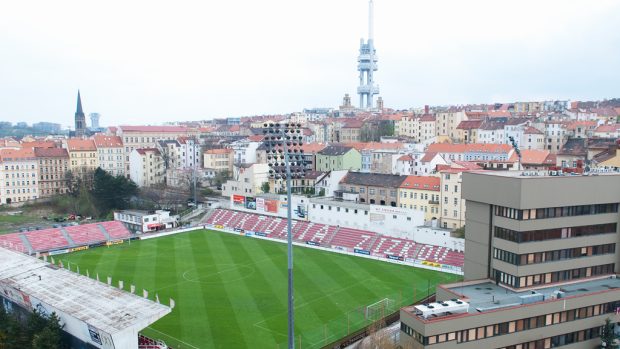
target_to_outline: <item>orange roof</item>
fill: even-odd
[[[537,150],[525,149],[521,150],[522,160],[521,160],[523,164],[537,164],[541,165],[545,164],[549,165],[551,164],[555,165],[555,160],[552,159],[550,151],[546,150]],[[549,162],[553,161],[553,163]]]
[[[302,149],[304,153],[314,153],[318,152],[322,150],[326,147],[326,145],[322,143],[306,143],[302,145]]]
[[[484,152],[495,153],[508,152],[513,148],[509,145],[505,144],[484,144],[480,143],[462,144],[438,143],[433,143],[427,148],[427,152],[442,153],[455,153],[478,152]]]
[[[413,161],[413,157],[412,159],[411,155],[403,155],[396,160],[398,161]]]
[[[399,187],[401,188],[412,189],[428,190],[433,191],[440,191],[440,178],[433,176],[416,176],[410,175],[406,177],[406,178]]]
[[[378,150],[399,149],[403,149],[404,147],[403,143],[397,142],[392,143],[370,142],[355,142],[351,143],[346,143],[346,145],[354,148],[359,151],[364,150]]]
[[[52,141],[44,141],[39,140],[35,141],[27,142],[22,142],[22,148],[36,148],[34,147],[43,148],[52,148],[56,147],[56,144]]]
[[[426,151],[428,154],[428,152],[433,153],[462,153],[466,152],[467,148],[467,144],[461,144],[441,143],[432,143],[434,144],[430,144]]]
[[[234,150],[227,148],[221,148],[217,149],[209,149],[204,152],[206,154],[227,154],[232,152]]]
[[[612,124],[610,125],[602,125],[598,127],[593,131],[595,132],[620,132],[620,124]]]
[[[260,135],[252,135],[248,137],[248,140],[254,142],[259,142],[263,140],[264,136]]]
[[[22,149],[0,149],[0,160],[5,161],[9,161],[17,159],[35,159],[35,154],[33,148],[26,148]]]
[[[429,152],[427,151],[421,159],[420,161],[424,163],[426,162],[430,162],[437,154],[437,152]]]
[[[118,136],[109,136],[101,134],[99,134],[94,136],[94,140],[95,144],[99,149],[99,147],[114,148],[122,148],[123,146],[122,138]]]
[[[54,157],[63,157],[68,158],[69,156],[67,150],[63,148],[34,148],[34,152],[35,156],[39,158]]]
[[[495,117],[511,117],[511,113],[506,110],[497,110],[495,111],[489,111],[487,112],[488,116],[492,118]]]
[[[596,127],[597,123],[596,121],[574,121],[569,123],[567,129],[570,130],[575,130],[576,128],[581,126],[582,127],[592,128]]]
[[[96,151],[96,148],[94,140],[90,139],[71,138],[67,140],[67,147],[69,151]]]
[[[537,129],[533,127],[527,127],[524,132],[524,134],[533,134],[544,135],[544,133]]]
[[[474,170],[483,169],[479,165],[474,162],[466,161],[453,161],[453,164],[457,165],[454,167],[456,167],[469,170]]]

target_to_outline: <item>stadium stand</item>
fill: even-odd
[[[103,222],[58,228],[54,228],[18,233],[0,235],[0,246],[6,247],[14,250],[27,253],[42,252],[46,252],[99,243],[109,240],[117,240],[130,238],[131,234],[127,228],[119,221],[110,221],[108,222]],[[25,241],[31,246],[24,246]],[[106,238],[106,233],[110,238]]]
[[[404,258],[411,258],[424,261],[462,267],[464,263],[464,253],[444,247],[422,244],[418,244],[412,240],[392,237],[379,234],[369,231],[295,220],[292,228],[294,240],[339,249],[345,249],[351,252],[355,250],[362,250],[377,257],[398,256]],[[208,224],[241,229],[248,231],[265,233],[268,237],[285,240],[287,236],[286,230],[287,220],[278,217],[266,216],[223,209],[216,209],[207,220]]]
[[[17,251],[24,252],[28,250],[24,245],[19,235],[17,234],[6,234],[4,235],[0,235],[0,246]]]

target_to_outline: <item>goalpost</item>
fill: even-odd
[[[376,321],[390,314],[396,310],[396,301],[388,298],[384,298],[384,299],[369,305],[365,307],[365,317],[367,320]]]

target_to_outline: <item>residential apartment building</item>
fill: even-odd
[[[462,197],[462,174],[465,169],[454,166],[452,167],[443,169],[439,171],[440,185],[440,202],[441,206],[440,215],[440,223],[441,227],[449,229],[457,229],[462,227],[465,223],[465,214],[466,208],[465,201]]]
[[[522,176],[517,171],[469,173],[463,174],[464,192],[468,210],[465,239],[464,282],[437,286],[436,302],[401,308],[401,345],[405,348],[522,348],[599,348],[601,343],[600,335],[606,319],[617,321],[616,315],[620,304],[620,278],[616,277],[619,254],[616,246],[619,241],[620,174],[604,174],[593,176]]]
[[[73,175],[80,177],[85,180],[92,180],[92,175],[99,166],[99,159],[96,146],[94,140],[90,139],[72,138],[67,140],[66,141],[66,148],[70,157],[69,167]]]
[[[132,150],[130,157],[130,178],[140,187],[148,187],[164,183],[165,177],[165,169],[163,156],[159,150],[155,148],[141,148]]]
[[[457,128],[460,123],[465,120],[469,120],[469,119],[465,111],[449,111],[437,113],[436,118],[436,136],[447,136],[454,140],[457,136]]]
[[[234,167],[232,176],[233,178],[222,185],[222,195],[226,197],[230,197],[234,195],[247,196],[253,196],[262,193],[261,187],[265,182],[269,182],[269,166],[266,164],[260,164],[256,163],[254,164],[244,164]]]
[[[121,137],[98,134],[93,137],[97,151],[99,166],[100,167],[114,176],[126,176],[124,156],[124,146]]]
[[[399,187],[397,205],[401,208],[407,208],[424,212],[424,218],[425,222],[439,219],[440,215],[440,178],[431,176],[415,176],[411,175],[406,177]]]
[[[336,170],[351,170],[355,171],[361,169],[361,153],[352,147],[341,145],[330,145],[319,151],[316,156],[316,170],[324,172]]]
[[[48,197],[65,194],[68,190],[66,175],[70,171],[69,160],[69,155],[66,149],[62,148],[34,148],[34,154],[38,162],[39,174],[39,197]]]
[[[226,149],[211,149],[205,150],[204,155],[204,168],[214,169],[216,172],[229,171],[227,172],[232,175],[234,159],[233,157],[234,153],[232,149],[224,148]]]
[[[361,120],[352,118],[350,119],[344,119],[336,123],[331,131],[333,132],[331,142],[345,143],[358,142],[362,141],[361,133],[362,135],[362,128],[365,123]]]
[[[398,207],[398,190],[407,176],[403,176],[387,174],[381,174],[354,172],[349,172],[340,182],[341,192],[348,193],[358,194],[358,203]]]
[[[483,119],[475,119],[473,120],[465,120],[460,122],[457,126],[455,135],[456,135],[455,141],[459,143],[478,143],[478,130],[483,123]]]
[[[545,122],[545,132],[544,130],[545,138],[545,149],[549,150],[554,153],[558,152],[563,144],[567,136],[566,131],[566,123],[559,121]]]
[[[191,128],[184,126],[132,126],[122,125],[115,129],[116,135],[121,137],[125,148],[124,157],[125,155],[125,168],[127,173],[130,173],[129,162],[131,153],[134,149],[143,148],[155,148],[158,140],[175,140],[181,137],[196,137],[200,135],[200,130],[196,128]]]
[[[39,197],[38,175],[39,167],[37,159],[32,149],[0,149],[0,205],[5,204],[17,203],[35,199]]]

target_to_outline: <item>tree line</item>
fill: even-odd
[[[0,349],[65,349],[69,347],[63,343],[62,336],[62,326],[57,316],[54,312],[49,316],[45,316],[36,310],[31,313],[12,312],[10,313],[5,310],[3,302],[0,302]]]

